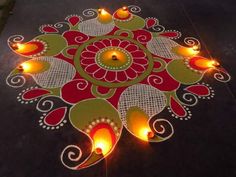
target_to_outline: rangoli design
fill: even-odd
[[[189,120],[192,116],[190,107],[196,105],[199,99],[210,99],[214,97],[214,91],[208,84],[200,82],[205,75],[209,74],[222,83],[230,81],[230,76],[216,61],[200,56],[200,42],[192,37],[185,37],[183,46],[175,41],[181,37],[181,32],[173,30],[167,30],[159,23],[158,19],[151,17],[144,19],[136,15],[142,10],[138,7],[133,5],[119,9],[112,15],[102,9],[88,9],[83,12],[84,19],[77,15],[69,15],[65,20],[54,25],[42,25],[39,30],[42,34],[25,43],[22,35],[11,36],[8,40],[8,44],[12,51],[28,59],[13,70],[6,79],[8,85],[15,88],[26,86],[27,80],[31,78],[36,84],[21,91],[16,99],[23,104],[37,103],[35,108],[43,114],[38,121],[40,126],[47,130],[54,130],[61,129],[68,121],[80,133],[86,134],[91,145],[91,152],[89,156],[84,158],[81,148],[77,145],[69,145],[62,150],[61,159],[64,166],[70,169],[79,170],[94,165],[110,154],[114,149],[120,137],[124,127],[133,135],[142,141],[149,142],[161,142],[170,138],[174,132],[174,128],[170,122],[172,118],[164,118],[157,116],[166,109],[170,112],[169,117],[173,117],[179,120]],[[62,101],[60,107],[55,103]],[[81,161],[82,156],[85,160]]]

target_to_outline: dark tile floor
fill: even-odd
[[[78,0],[17,0],[13,11],[0,37],[0,110],[1,114],[0,133],[0,177],[7,177],[80,177],[100,177],[104,176],[119,177],[197,177],[201,176],[208,177],[236,177],[236,145],[235,141],[236,129],[236,108],[235,104],[236,88],[235,74],[236,76],[236,55],[236,14],[234,1],[206,0],[191,1],[187,0],[146,0],[130,0],[118,1],[90,0],[86,1]],[[35,117],[39,116],[33,106],[18,104],[16,100],[17,93],[15,89],[9,88],[5,83],[5,78],[11,70],[21,60],[9,50],[6,43],[8,36],[15,34],[23,34],[27,40],[39,34],[38,27],[43,24],[55,23],[63,20],[68,14],[81,14],[84,9],[90,8],[105,7],[113,11],[120,6],[134,4],[142,7],[141,17],[157,17],[167,29],[175,29],[181,31],[184,36],[194,36],[201,39],[205,44],[213,57],[217,57],[232,76],[232,81],[227,84],[213,83],[217,96],[210,102],[202,101],[193,109],[193,118],[189,121],[178,121],[170,119],[175,128],[175,135],[168,141],[146,147],[125,130],[114,152],[107,160],[107,164],[103,162],[82,171],[70,171],[62,166],[59,159],[59,155],[64,147],[75,140],[83,142],[83,137],[78,136],[71,126],[67,125],[62,131],[50,132],[42,130],[38,125]]]

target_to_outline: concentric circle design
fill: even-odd
[[[98,65],[105,69],[110,70],[126,70],[132,63],[132,57],[130,53],[123,49],[119,47],[108,47],[99,51],[96,55],[96,61]]]
[[[107,87],[122,87],[132,85],[138,83],[147,77],[151,73],[153,66],[153,60],[152,55],[144,46],[133,39],[121,36],[100,36],[102,37],[97,37],[90,40],[80,46],[75,55],[74,62],[76,68],[80,75],[91,82],[96,85]]]

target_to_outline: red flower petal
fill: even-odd
[[[109,39],[105,39],[101,41],[106,47],[111,46],[111,41]]]
[[[121,82],[129,80],[128,79],[126,73],[123,71],[119,71],[121,72],[117,72],[117,80]]]
[[[210,91],[208,87],[204,85],[194,85],[190,86],[184,89],[187,90],[189,92],[190,92],[199,96],[206,96],[210,95]]]
[[[129,44],[131,43],[128,41],[122,41],[119,46],[119,47],[124,48]]]
[[[135,72],[136,71],[131,68],[129,68],[125,71],[128,77],[128,78],[133,79],[137,77],[137,73]]]
[[[148,64],[148,60],[145,58],[133,58],[133,62],[139,64],[143,65],[147,65]]]
[[[146,26],[148,29],[153,27],[153,25],[154,27],[157,22],[157,19],[153,18],[149,18],[147,19],[146,20]]]
[[[92,74],[99,69],[99,68],[95,62],[94,64],[92,64],[86,67],[85,70],[87,72],[91,74]]]
[[[143,73],[146,69],[144,66],[134,63],[130,66],[135,70],[135,71],[139,73]]]
[[[85,65],[89,65],[94,63],[95,62],[94,59],[86,59],[82,58],[81,60],[81,64]]]
[[[141,51],[134,51],[136,52],[131,52],[131,54],[132,56],[137,58],[141,58],[145,57],[145,53]]]
[[[116,39],[112,39],[111,41],[111,45],[114,46],[119,46],[120,42],[120,40]]]
[[[45,33],[58,33],[59,32],[56,28],[51,25],[45,25],[41,26],[41,31]]]
[[[73,26],[74,26],[78,23],[80,22],[80,17],[76,15],[74,15],[68,18],[67,19],[68,22]]]
[[[105,70],[101,68],[100,69],[96,71],[93,75],[96,79],[100,79],[104,78],[104,77],[106,74],[106,70]]]
[[[81,53],[81,57],[88,59],[94,59],[96,54],[88,51],[84,51]]]
[[[105,80],[110,82],[114,82],[116,79],[116,72],[111,71],[107,71],[107,73],[105,77]]]
[[[45,118],[44,119],[44,123],[50,126],[55,126],[61,123],[65,116],[67,111],[67,107],[61,107],[59,108],[58,108],[54,110],[47,114]]]
[[[43,89],[42,89],[38,88],[40,89],[35,89],[24,92],[24,94],[22,96],[23,99],[26,100],[30,100],[35,99],[42,96],[50,93],[50,91]]]
[[[100,50],[98,49],[100,48],[95,47],[97,46],[90,45],[88,46],[87,46],[86,50],[87,48],[87,50],[92,52],[95,53]]]
[[[162,36],[163,36],[171,38],[176,38],[180,37],[180,33],[178,32],[172,31],[174,32],[166,32],[159,34]]]
[[[93,45],[100,49],[102,49],[106,47],[102,42],[98,41],[96,42],[94,42]]]
[[[175,114],[180,117],[184,117],[188,114],[187,113],[181,104],[179,104],[171,95],[170,100],[170,106],[172,110],[174,113]]]
[[[129,44],[125,49],[130,52],[133,52],[138,50],[139,49],[136,45],[132,44]]]

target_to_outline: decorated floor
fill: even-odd
[[[14,12],[1,36],[2,45],[1,66],[1,96],[3,120],[1,127],[1,165],[0,174],[7,177],[22,176],[139,176],[145,177],[152,176],[234,176],[236,164],[233,138],[235,134],[235,82],[233,76],[235,72],[232,68],[235,64],[233,58],[235,51],[228,32],[221,36],[222,28],[211,29],[218,21],[210,21],[193,11],[189,11],[188,7],[195,9],[200,5],[205,6],[201,13],[207,12],[214,15],[216,12],[209,10],[212,4],[204,5],[203,1],[193,7],[191,3],[181,2],[145,4],[128,2],[124,4],[94,3],[90,2],[77,8],[71,4],[67,10],[63,8],[66,2],[60,0],[58,7],[52,3],[24,3],[25,8],[18,2],[15,7]],[[217,49],[217,43],[212,43],[216,38],[224,41],[221,48]],[[42,15],[34,13],[32,9],[44,8]],[[31,14],[31,25],[23,18]],[[224,8],[220,3],[216,3],[214,8]],[[225,8],[225,12],[231,13],[230,9]],[[201,22],[196,18],[201,18]],[[230,24],[225,22],[225,26]]]

